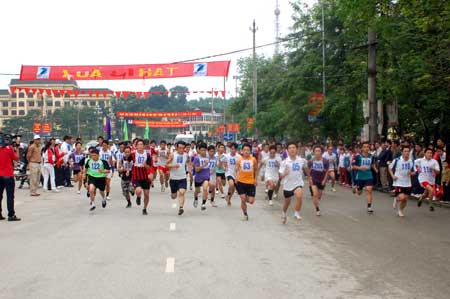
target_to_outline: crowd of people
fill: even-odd
[[[33,140],[23,151],[19,151],[19,146],[0,146],[0,199],[4,198],[2,190],[7,189],[8,220],[13,221],[21,220],[15,215],[14,206],[14,176],[12,170],[12,161],[21,160],[28,177],[22,180],[19,188],[29,179],[30,196],[37,197],[40,183],[44,192],[58,192],[61,187],[74,188],[79,195],[85,192],[89,200],[89,209],[92,213],[96,208],[96,198],[99,194],[102,208],[106,208],[111,197],[111,182],[116,172],[120,178],[121,194],[126,202],[125,208],[133,207],[133,196],[136,206],[142,206],[142,214],[147,216],[150,203],[150,192],[159,176],[161,192],[169,188],[172,200],[179,200],[178,215],[183,215],[187,190],[193,190],[192,206],[205,212],[209,201],[210,207],[217,207],[216,200],[219,195],[230,206],[235,192],[239,197],[244,221],[249,219],[248,206],[255,202],[257,183],[264,185],[266,199],[270,206],[280,193],[284,198],[281,214],[282,222],[286,224],[288,207],[294,200],[294,218],[300,221],[305,182],[308,181],[315,214],[321,216],[320,202],[329,183],[331,192],[336,192],[336,184],[351,188],[355,194],[361,195],[365,189],[367,197],[367,213],[374,214],[373,191],[375,187],[394,194],[393,208],[398,216],[404,217],[408,198],[413,195],[418,197],[418,207],[426,200],[430,211],[434,211],[434,204],[437,200],[450,202],[450,170],[443,140],[438,140],[436,145],[423,148],[417,144],[413,146],[407,142],[390,141],[372,144],[365,142],[348,146],[342,144],[284,143],[273,141],[260,143],[243,139],[236,143],[232,142],[210,144],[200,141],[187,144],[182,141],[172,144],[163,140],[158,143],[154,140],[135,139],[131,141],[106,140],[100,135],[95,143],[83,145],[82,141],[65,135],[62,141],[51,137],[42,147],[40,135],[35,135]],[[5,219],[0,210],[0,220]]]

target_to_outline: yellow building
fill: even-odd
[[[8,89],[0,90],[0,128],[3,127],[3,121],[14,117],[27,115],[30,110],[41,110],[44,117],[49,114],[62,107],[69,106],[79,107],[80,109],[84,107],[90,107],[94,108],[98,106],[110,107],[114,95],[112,90],[102,88],[100,89],[83,89],[79,88],[76,81],[72,80],[53,81],[51,80],[34,80],[24,81],[17,79],[12,79],[9,86],[11,90],[16,90],[12,95]],[[43,92],[43,95],[38,91],[33,94],[32,90],[41,89],[64,90],[63,95]],[[75,91],[78,91],[78,97],[75,96]],[[67,95],[67,91],[71,91],[71,95]],[[88,94],[89,90],[93,93]],[[100,95],[97,97],[96,93]]]

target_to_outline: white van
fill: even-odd
[[[187,144],[189,144],[193,141],[195,141],[195,137],[191,134],[180,134],[176,135],[176,136],[174,140],[174,144],[175,143],[179,141],[183,141]]]

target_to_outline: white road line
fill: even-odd
[[[172,208],[176,209],[177,207],[177,203],[173,202],[175,203],[172,203]]]
[[[175,258],[171,257],[168,257],[166,261],[166,267],[165,272],[168,273],[172,273],[174,272]]]
[[[347,216],[347,218],[348,218],[354,221],[355,222],[356,222],[360,221],[352,216]]]
[[[176,229],[176,223],[170,223],[170,231],[175,231]]]

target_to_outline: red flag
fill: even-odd
[[[98,91],[96,91],[95,94],[98,99],[100,92]]]
[[[77,88],[75,91],[74,89],[74,93],[75,97],[78,97],[79,93],[79,91]]]
[[[149,98],[150,92],[144,92],[144,98]]]
[[[38,90],[41,96],[42,94],[43,96],[44,89],[38,89]]]
[[[15,93],[17,88],[15,87],[10,87],[10,90],[13,95]]]
[[[106,91],[102,91],[103,98],[104,97],[106,97],[107,93]]]
[[[123,96],[125,100],[127,100],[129,92],[125,91],[123,91]]]
[[[115,91],[115,96],[116,94],[117,99],[120,99],[121,95],[121,91]]]
[[[37,89],[36,88],[32,88],[31,91],[33,94],[34,96],[36,93]]]
[[[219,91],[214,91],[214,96],[216,96],[217,98]]]
[[[29,91],[30,93],[30,88],[25,88],[25,92],[28,97]]]
[[[67,94],[69,98],[70,96],[71,98],[72,90],[67,90]]]
[[[92,98],[93,91],[92,90],[88,90],[87,92],[90,98],[91,96]]]
[[[225,98],[226,91],[221,91],[222,97]]]
[[[65,91],[63,90],[59,90],[60,96],[61,98],[65,96],[64,95]]]

